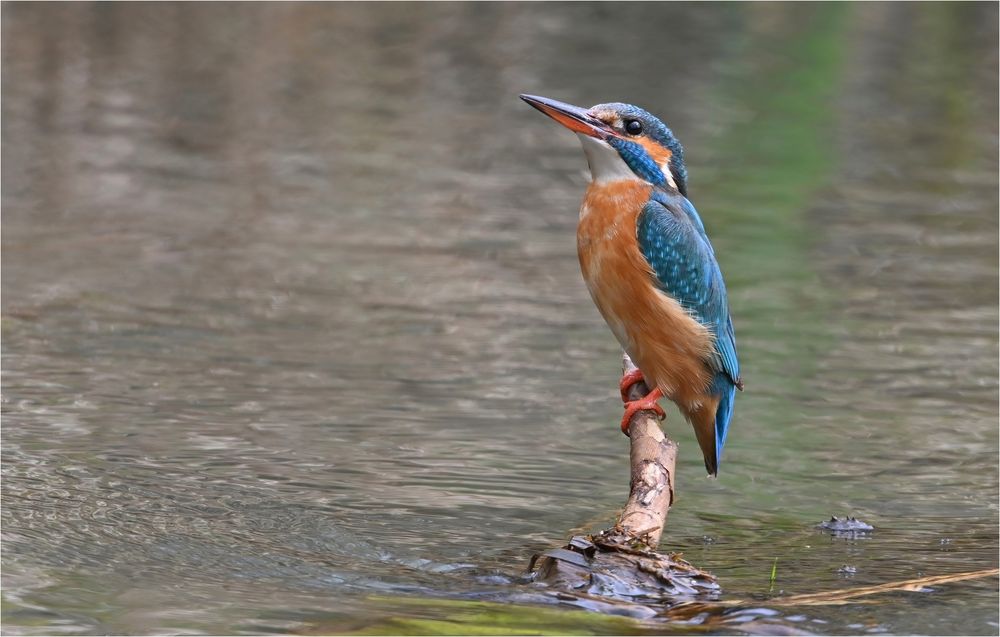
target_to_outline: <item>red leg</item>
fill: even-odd
[[[642,371],[637,368],[623,375],[620,382],[621,397],[624,404],[629,402],[628,395],[630,389],[634,384],[645,381]]]
[[[637,412],[643,410],[651,410],[657,413],[660,420],[666,418],[663,409],[656,403],[663,395],[659,388],[655,388],[648,395],[639,400],[626,402],[625,407],[625,412],[622,419],[621,426],[622,432],[628,435],[629,426],[632,416]]]

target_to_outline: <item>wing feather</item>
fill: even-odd
[[[724,372],[737,387],[741,386],[734,331],[728,307],[726,288],[713,249],[694,206],[684,197],[658,191],[644,207],[637,220],[637,232],[640,249],[652,268],[662,290],[677,300],[693,317],[712,331],[715,337],[714,351],[708,362],[716,372]]]

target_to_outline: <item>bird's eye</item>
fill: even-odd
[[[642,132],[643,128],[641,122],[633,119],[626,122],[625,127],[626,132],[632,135],[638,135]]]

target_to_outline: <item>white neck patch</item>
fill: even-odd
[[[605,183],[624,180],[642,181],[629,167],[614,148],[602,140],[578,133],[589,165],[594,183]]]
[[[676,190],[677,186],[670,168],[670,159],[661,165],[660,169],[670,187]]]

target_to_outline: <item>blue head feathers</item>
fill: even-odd
[[[619,134],[606,138],[607,143],[616,149],[622,158],[637,175],[655,185],[675,187],[682,195],[687,196],[687,172],[684,164],[683,147],[669,128],[653,115],[641,108],[626,103],[608,103],[593,106],[588,110],[595,118],[604,122]]]
[[[587,152],[589,137],[598,141],[596,148],[611,148],[625,164],[622,169],[666,190],[675,190],[687,197],[687,175],[684,163],[682,147],[669,128],[653,115],[638,107],[622,103],[599,104],[587,109],[544,97],[529,95],[520,95],[523,100],[581,136]],[[598,157],[599,168],[610,174],[618,175],[617,161],[609,163]],[[588,160],[594,160],[588,152]],[[593,161],[591,167],[593,173],[595,169]]]

